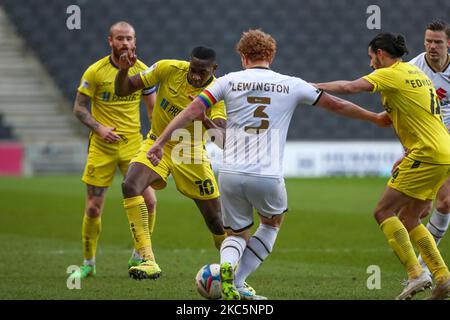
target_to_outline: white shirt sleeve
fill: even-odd
[[[297,78],[297,82],[295,86],[296,92],[297,90],[298,100],[298,104],[300,104],[315,105],[318,101],[323,92],[321,89],[316,88],[310,84],[299,78]]]
[[[224,76],[217,79],[212,83],[205,89],[207,91],[214,97],[215,101],[214,103],[223,100],[226,90],[226,80],[224,80],[225,76]]]

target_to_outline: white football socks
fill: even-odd
[[[438,245],[448,228],[450,220],[450,214],[444,214],[434,209],[431,217],[426,227],[430,232],[435,240],[437,245]],[[421,256],[418,257],[419,261],[422,266],[424,270],[429,272],[427,267]]]
[[[272,250],[280,228],[274,227],[268,225],[260,224],[260,225],[255,233],[249,240],[240,262],[236,271],[235,280],[235,284],[237,288],[244,286],[244,283],[247,277],[258,268],[261,263],[266,259]]]
[[[95,258],[87,260],[85,259],[83,263],[85,265],[94,266],[95,264]]]
[[[227,236],[221,245],[220,252],[220,263],[229,262],[234,270],[238,262],[241,258],[243,254],[246,247],[246,241],[244,238],[237,236]]]

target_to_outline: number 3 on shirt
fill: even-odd
[[[255,127],[247,126],[244,128],[245,132],[253,134],[258,134],[268,129],[269,125],[269,120],[265,120],[270,118],[269,117],[264,111],[265,108],[271,103],[271,99],[266,97],[247,97],[247,102],[253,104],[259,103],[260,104],[267,104],[265,105],[258,105],[254,112],[254,117],[257,118],[262,118],[261,123],[258,127]]]

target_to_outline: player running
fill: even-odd
[[[165,187],[170,173],[173,177],[177,188],[185,196],[194,200],[212,234],[216,247],[219,247],[226,235],[222,226],[218,186],[204,147],[205,141],[203,137],[204,128],[226,128],[226,115],[223,101],[217,103],[206,116],[201,114],[202,122],[197,122],[200,133],[196,132],[194,123],[190,125],[182,138],[182,144],[171,143],[166,146],[166,156],[159,167],[152,165],[146,156],[147,152],[171,120],[184,109],[186,105],[208,85],[214,81],[214,72],[217,68],[215,51],[205,47],[195,47],[191,53],[190,62],[177,60],[162,60],[157,62],[145,71],[133,76],[128,76],[129,71],[136,62],[136,57],[132,51],[122,54],[119,65],[120,69],[116,78],[116,93],[120,96],[126,96],[145,87],[158,86],[156,102],[153,113],[151,129],[139,152],[132,160],[122,187],[124,199],[124,206],[127,213],[131,231],[137,247],[144,260],[142,264],[129,268],[129,275],[136,279],[148,278],[153,279],[160,277],[161,270],[155,259],[151,245],[151,239],[148,231],[147,208],[141,195],[143,191],[150,185],[155,189],[161,189]],[[182,155],[176,161],[170,157],[171,150],[178,150]]]

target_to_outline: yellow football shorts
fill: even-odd
[[[172,149],[168,147],[164,147],[163,156],[160,162],[157,166],[153,166],[147,158],[146,154],[155,141],[151,139],[147,139],[142,142],[141,147],[137,155],[131,161],[131,163],[135,162],[142,163],[155,172],[163,178],[151,184],[152,189],[159,190],[165,188],[169,175],[172,174],[174,180],[177,188],[180,192],[191,199],[206,200],[218,198],[220,196],[217,183],[209,160],[206,155],[206,151],[204,150],[199,164],[193,163],[189,164],[181,163],[177,164],[172,161],[171,153]]]
[[[142,140],[142,135],[139,133],[134,134],[120,135],[122,139],[116,143],[107,143],[103,141],[101,137],[96,134],[91,133],[89,141],[88,154],[82,181],[90,185],[101,187],[109,187],[112,183],[117,167],[118,167],[124,176],[126,174],[130,161],[136,154],[139,150]]]
[[[438,191],[444,182],[450,175],[450,165],[442,165],[426,163],[406,157],[405,157],[393,174],[387,185],[411,197],[422,200],[434,200]]]

